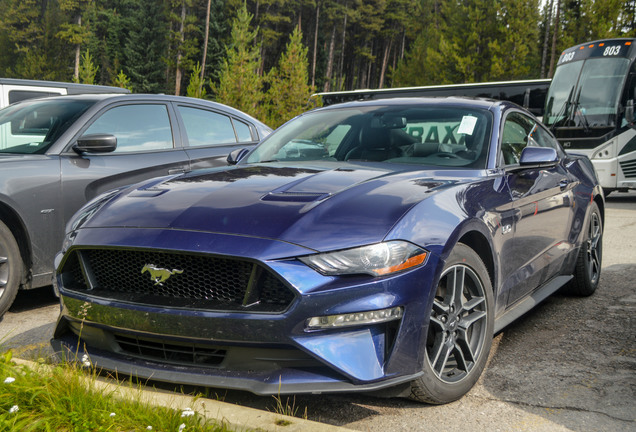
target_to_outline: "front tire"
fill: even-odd
[[[585,238],[582,243],[577,259],[574,273],[574,277],[565,288],[565,293],[580,296],[590,296],[595,292],[600,280],[602,260],[602,237],[603,231],[602,220],[599,209],[596,203],[591,203],[590,215]]]
[[[22,261],[18,245],[10,230],[4,223],[0,222],[0,317],[2,317],[12,304],[17,294],[22,276]]]
[[[494,307],[491,281],[485,266],[477,254],[466,245],[459,243],[449,255],[437,288],[428,327],[423,364],[423,375],[411,383],[411,399],[432,404],[444,404],[458,399],[467,393],[478,380],[485,366],[492,343],[494,319]]]

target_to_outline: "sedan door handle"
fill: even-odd
[[[178,168],[174,169],[169,169],[168,172],[169,175],[178,174],[182,174],[186,172],[185,168]]]

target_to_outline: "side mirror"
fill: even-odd
[[[78,153],[90,152],[95,153],[105,153],[114,151],[117,147],[117,139],[114,135],[108,134],[88,134],[90,135],[85,135],[79,138],[72,149]]]
[[[527,166],[553,166],[557,164],[559,160],[558,152],[554,148],[542,147],[526,146],[522,151],[520,159],[520,166],[524,167]]]
[[[635,100],[631,99],[627,101],[625,108],[625,120],[630,124],[634,122],[634,101]]]
[[[229,153],[226,160],[229,165],[235,165],[249,153],[249,150],[245,148],[241,148],[233,151]]]

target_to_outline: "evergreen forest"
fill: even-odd
[[[636,37],[636,0],[0,0],[0,77],[79,82],[127,87],[135,92],[176,94],[214,99],[250,113],[274,127],[307,108],[307,98],[312,92],[550,77],[562,50],[575,44],[608,37]]]

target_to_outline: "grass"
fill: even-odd
[[[81,369],[81,365],[64,364],[33,369],[23,365],[17,365],[12,360],[12,351],[7,351],[0,355],[0,432],[9,431],[74,431],[78,432],[117,431],[199,431],[230,432],[226,424],[210,421],[192,411],[177,411],[144,403],[137,399],[126,400],[115,397],[112,392],[94,384],[95,380],[87,379],[87,372]],[[95,375],[94,371],[88,373]]]

